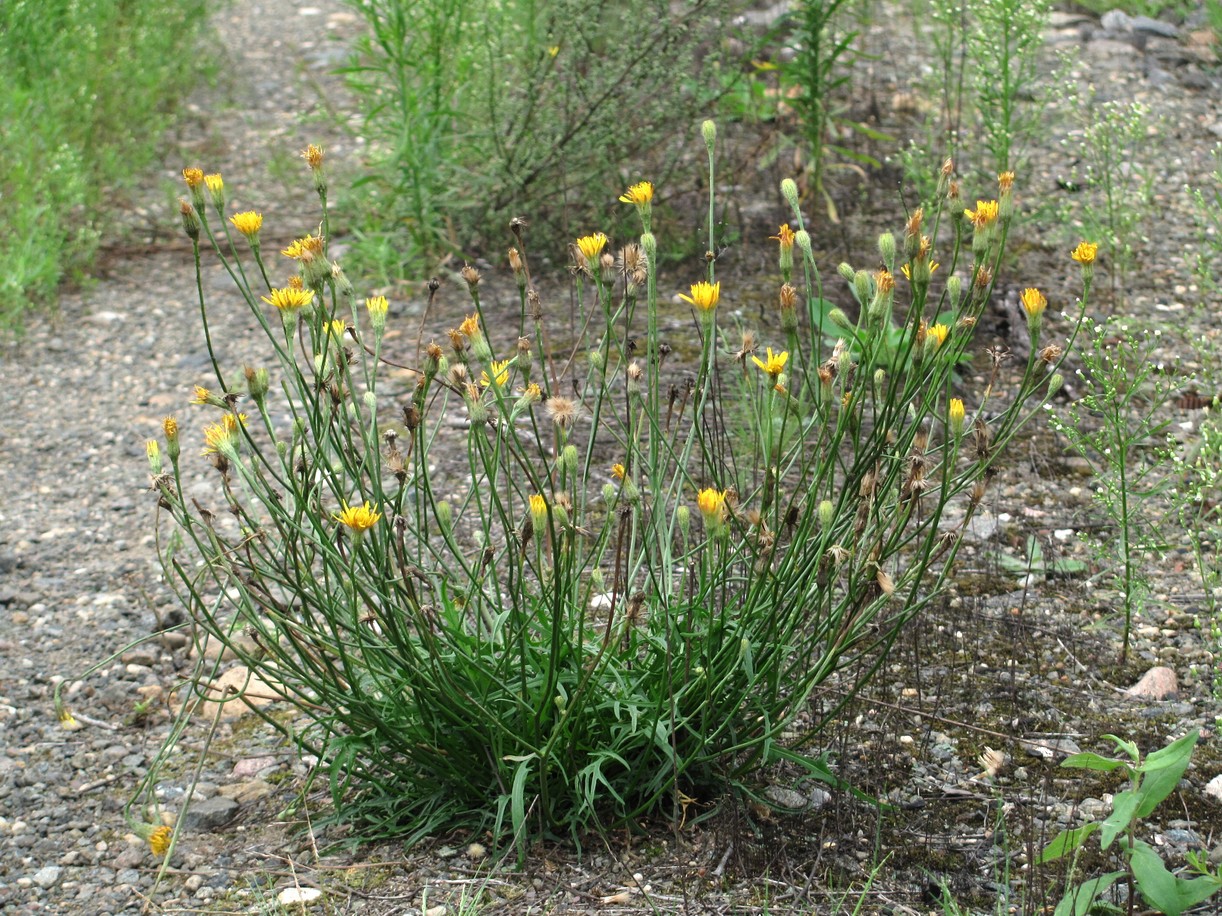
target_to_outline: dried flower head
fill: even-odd
[[[1016,175],[1014,171],[1004,171],[998,175],[998,180],[999,194],[1004,195],[1009,194],[1012,190]]]
[[[467,284],[469,288],[474,289],[479,283],[481,279],[481,273],[469,264],[465,264],[459,273]]]
[[[297,289],[290,287],[274,288],[270,291],[270,296],[262,296],[261,300],[282,312],[294,312],[312,303],[314,295],[312,290]]]
[[[544,407],[553,423],[561,429],[571,428],[577,418],[577,404],[571,399],[560,396],[554,396],[547,399],[544,403]]]
[[[343,510],[334,516],[335,520],[346,526],[356,533],[360,533],[372,528],[383,516],[366,500],[363,505],[358,507],[345,504]]]
[[[781,286],[779,293],[779,303],[782,310],[787,310],[796,308],[797,302],[797,289],[790,284],[786,283]]]
[[[631,286],[638,286],[644,284],[647,278],[648,262],[638,243],[628,243],[620,251],[618,261],[619,269]]]
[[[521,255],[519,251],[516,247],[511,247],[508,251],[507,256],[509,265],[516,276],[524,272],[524,263]]]
[[[691,296],[680,294],[680,298],[704,312],[711,312],[718,305],[720,290],[720,282],[712,283],[701,281],[691,285]]]
[[[319,146],[311,143],[302,151],[301,156],[306,162],[312,171],[316,171],[322,167],[324,159],[324,150]]]
[[[1057,345],[1048,345],[1041,349],[1038,355],[1040,360],[1049,365],[1056,363],[1063,353],[1063,348]]]

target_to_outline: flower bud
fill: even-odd
[[[837,271],[839,274],[846,282],[853,283],[856,272],[847,262],[841,262],[837,267]]]
[[[161,475],[163,466],[159,443],[156,439],[148,439],[146,442],[146,454],[151,472],[154,476]]]
[[[1048,396],[1051,397],[1057,393],[1063,387],[1064,379],[1062,374],[1058,372],[1054,372],[1049,376],[1048,383]]]
[[[614,484],[607,483],[602,486],[602,496],[604,503],[610,506],[614,504],[617,494],[617,490]]]
[[[946,282],[946,289],[951,310],[954,311],[958,310],[962,294],[962,281],[960,277],[956,275],[951,275]]]
[[[949,427],[954,438],[958,439],[962,432],[965,420],[965,407],[962,399],[956,398],[952,398],[949,403],[948,412]]]
[[[811,236],[805,229],[800,229],[795,234],[795,243],[807,259],[813,259]]]
[[[864,270],[859,270],[854,275],[852,285],[854,295],[859,304],[866,305],[871,300],[872,286],[871,279],[869,273]]]
[[[835,520],[836,511],[834,503],[830,500],[826,500],[821,501],[818,507],[818,516],[821,529],[826,530],[830,529]]]
[[[187,200],[179,198],[179,209],[183,227],[185,232],[193,241],[197,241],[199,237],[201,228],[201,222],[196,210]]]
[[[630,476],[625,478],[622,485],[622,492],[624,500],[630,505],[635,505],[639,503],[641,499],[641,493],[639,488],[633,479]]]
[[[562,451],[559,462],[560,468],[566,473],[570,475],[577,475],[579,464],[579,459],[577,447],[572,444],[567,444]]]
[[[453,511],[451,505],[446,501],[439,501],[435,506],[435,515],[439,528],[442,533],[447,535],[451,533],[453,521]]]
[[[366,391],[363,395],[363,404],[371,416],[376,415],[377,403],[377,398],[375,393],[371,391]]]
[[[652,232],[645,232],[640,237],[640,245],[646,256],[651,272],[656,263],[657,247],[656,238]]]
[[[894,272],[894,265],[896,253],[896,242],[894,236],[889,232],[885,232],[878,238],[878,246],[881,258],[886,267],[889,272]]]
[[[717,131],[715,122],[711,120],[706,120],[702,123],[701,130],[702,136],[709,154],[711,156],[713,152],[716,140]]]
[[[844,330],[854,330],[853,325],[844,311],[838,308],[834,308],[829,310],[826,316],[831,323]]]
[[[222,176],[218,173],[214,173],[205,176],[204,180],[210,196],[213,206],[219,213],[223,213],[225,202],[224,186]]]
[[[800,212],[798,188],[795,181],[789,177],[781,181],[780,187],[781,193],[796,215]]]
[[[264,368],[254,369],[246,365],[243,370],[246,379],[248,393],[254,402],[262,409],[269,389],[269,380],[268,371]]]
[[[167,448],[167,452],[172,463],[177,463],[180,453],[180,449],[178,423],[173,416],[167,416],[163,421],[163,431],[166,438]]]
[[[365,299],[368,316],[375,335],[380,336],[385,326],[388,309],[388,302],[385,296],[379,295]]]
[[[690,530],[690,511],[686,505],[680,505],[676,511],[676,519],[677,525],[681,534],[685,539],[689,536]]]

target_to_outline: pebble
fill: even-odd
[[[228,824],[236,817],[240,807],[239,803],[223,796],[217,796],[191,805],[183,816],[183,826],[189,829],[203,831],[215,830]]]
[[[33,882],[41,888],[48,889],[52,887],[58,883],[63,871],[62,867],[56,865],[54,866],[45,866],[34,874],[32,878]]]

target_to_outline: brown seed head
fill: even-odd
[[[797,289],[790,284],[786,283],[780,288],[779,297],[779,301],[781,309],[786,310],[796,308],[797,300]]]

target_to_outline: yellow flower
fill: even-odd
[[[312,290],[297,289],[290,287],[284,288],[272,288],[270,296],[261,297],[261,300],[283,312],[294,312],[310,304],[313,299],[314,294]]]
[[[1025,311],[1029,318],[1037,318],[1042,314],[1047,305],[1047,299],[1037,288],[1027,288],[1022,291],[1020,298],[1021,303]]]
[[[362,533],[375,525],[382,516],[366,501],[362,506],[356,507],[345,505],[342,512],[334,516],[337,521],[358,533]]]
[[[781,374],[788,359],[788,352],[782,351],[774,355],[771,347],[766,348],[766,359],[762,360],[757,356],[752,356],[752,360],[761,370],[774,379]]]
[[[941,346],[945,341],[949,333],[949,328],[943,324],[936,324],[927,329],[927,334],[932,338],[936,339],[938,346]]]
[[[303,238],[295,240],[287,248],[282,250],[281,254],[289,258],[300,260],[307,257],[321,255],[323,244],[322,236],[315,236],[311,234]]]
[[[77,730],[81,726],[71,711],[66,706],[59,709],[57,715],[58,720],[62,728],[66,730]]]
[[[778,240],[781,250],[791,250],[793,246],[795,238],[795,233],[787,223],[780,226],[777,235],[769,237],[772,240]]]
[[[154,855],[160,857],[165,855],[169,850],[174,831],[168,826],[163,825],[153,829],[150,833],[147,839],[150,849]]]
[[[987,201],[977,200],[977,210],[964,209],[964,217],[978,230],[985,229],[997,220],[999,212],[999,204],[997,200]]]
[[[620,202],[633,204],[638,206],[651,203],[654,193],[654,187],[650,181],[642,181],[629,187],[624,194],[618,198]]]
[[[949,404],[948,413],[949,423],[953,432],[956,436],[961,433],[965,420],[965,407],[962,399],[956,398],[951,398]]]
[[[699,491],[697,495],[697,506],[707,523],[712,522],[720,523],[725,517],[725,507],[726,491],[720,491],[714,488],[706,488]]]
[[[1002,195],[1009,193],[1012,189],[1015,178],[1015,172],[1011,171],[1006,171],[998,174],[998,180],[999,190]]]
[[[691,285],[691,296],[680,294],[680,298],[686,301],[702,311],[710,312],[717,306],[719,299],[720,281],[711,284],[705,281],[701,281]]]
[[[497,387],[500,388],[507,384],[510,375],[509,368],[509,360],[495,361],[491,363],[492,374],[495,378]],[[491,383],[488,371],[483,371],[481,374],[480,383],[482,387],[488,387]]]
[[[212,195],[217,195],[223,192],[224,185],[222,177],[219,173],[204,175],[204,181],[209,191]]]
[[[182,173],[185,181],[189,188],[193,190],[199,188],[205,182],[205,177],[202,169],[191,167],[183,169]]]
[[[911,273],[910,264],[906,263],[900,267],[900,269],[905,278],[911,281]],[[930,262],[929,269],[930,274],[934,273],[940,265],[940,262]]]
[[[482,334],[477,315],[471,315],[466,317],[459,326],[458,331],[467,338],[473,339]]]
[[[590,235],[581,237],[577,239],[576,243],[578,248],[587,261],[592,262],[600,255],[607,243],[607,236],[601,232],[597,232]]]
[[[176,420],[173,416],[166,416],[163,421],[163,430],[167,441],[172,442],[178,439],[178,424]]]
[[[248,238],[253,239],[260,231],[263,221],[263,215],[255,211],[245,211],[234,215],[229,219],[235,229]]]
[[[245,426],[248,417],[244,414],[235,415],[231,413],[224,416],[221,423],[208,425],[204,430],[205,446],[202,454],[207,455],[219,452],[228,456],[236,454],[236,448],[239,437],[238,432],[239,426]]]
[[[342,342],[345,333],[347,329],[347,323],[342,319],[334,319],[326,324],[327,331],[335,338]]]
[[[532,522],[536,528],[542,528],[546,526],[547,516],[547,503],[545,497],[539,494],[533,494],[529,496],[529,510],[532,518]]]
[[[1089,242],[1081,241],[1071,254],[1071,258],[1080,264],[1084,266],[1093,264],[1097,254],[1098,244]]]
[[[365,299],[365,304],[368,312],[372,318],[379,316],[384,319],[388,310],[388,302],[385,296],[380,295]]]
[[[618,480],[624,480],[626,472],[625,466],[621,463],[617,463],[612,465],[610,470],[613,477]]]

